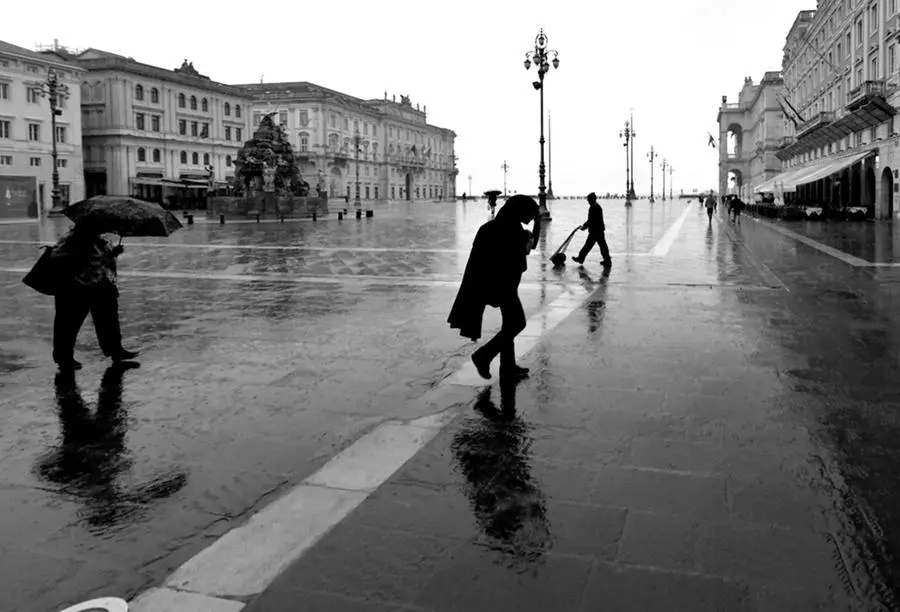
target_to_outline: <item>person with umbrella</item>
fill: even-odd
[[[167,236],[182,226],[175,216],[158,205],[132,198],[113,196],[97,196],[65,208],[64,214],[75,223],[70,233],[61,239],[50,253],[60,277],[53,292],[55,300],[55,313],[53,337],[53,360],[61,370],[75,370],[82,367],[74,358],[74,348],[78,334],[88,313],[92,316],[101,350],[116,363],[134,359],[139,352],[126,350],[123,346],[118,312],[117,257],[122,254],[121,236]],[[120,244],[114,247],[103,237],[103,233],[114,233],[120,235]]]
[[[537,246],[540,233],[540,217],[538,205],[532,198],[524,195],[516,195],[509,198],[493,219],[482,225],[476,234],[460,287],[448,318],[451,329],[458,329],[461,336],[477,341],[481,336],[484,311],[487,305],[500,309],[502,318],[501,329],[494,337],[474,352],[471,358],[480,376],[490,380],[490,364],[499,354],[501,378],[520,378],[528,375],[528,369],[515,364],[514,338],[526,328],[526,317],[517,291],[522,274],[527,268],[526,255]],[[533,221],[535,226],[533,235],[521,226]]]

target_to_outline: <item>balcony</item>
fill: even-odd
[[[815,131],[833,122],[835,118],[835,112],[821,112],[799,125],[797,129],[797,135],[798,139],[801,139]]]
[[[851,111],[855,110],[868,103],[875,98],[879,97],[883,99],[886,93],[885,80],[870,80],[864,82],[849,92],[847,109]]]

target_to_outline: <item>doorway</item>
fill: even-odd
[[[893,171],[888,166],[883,170],[881,179],[882,185],[882,211],[885,219],[893,219],[893,196],[894,188]]]

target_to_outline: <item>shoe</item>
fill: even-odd
[[[585,260],[580,258],[576,256],[572,258],[572,262],[573,261],[579,264],[583,264]]]
[[[487,380],[491,379],[490,368],[490,363],[484,363],[480,360],[473,354],[471,358],[479,375],[483,378]]]
[[[122,349],[109,357],[116,363],[126,361],[133,359],[139,355],[139,351],[129,351]]]
[[[529,369],[516,365],[509,367],[501,367],[500,372],[500,376],[503,378],[523,378],[528,377],[529,373]]]
[[[81,369],[83,367],[81,363],[76,360],[72,359],[67,361],[61,362],[57,362],[58,367],[60,371],[72,371]]]

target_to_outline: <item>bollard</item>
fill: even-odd
[[[340,212],[337,213],[337,217],[339,221],[342,220],[343,220],[343,212],[338,211]]]
[[[256,222],[259,223],[260,223],[260,214],[256,214]]]
[[[225,216],[224,214],[220,214],[219,218],[220,224],[225,224]]]
[[[343,211],[343,212],[345,215],[348,214],[348,210],[346,207]]]
[[[186,214],[187,224],[189,225],[193,225],[194,223],[194,217],[192,214],[188,214],[187,216]]]
[[[312,218],[312,219],[314,222],[317,221],[317,214],[314,212],[313,211]]]
[[[361,209],[357,209],[356,212],[356,219],[361,219],[362,217],[362,211]]]
[[[285,220],[285,219],[284,215],[281,215],[280,218],[280,222],[283,224]]]
[[[366,213],[366,217],[369,218],[370,218],[374,216],[374,211],[372,210],[367,210]]]

